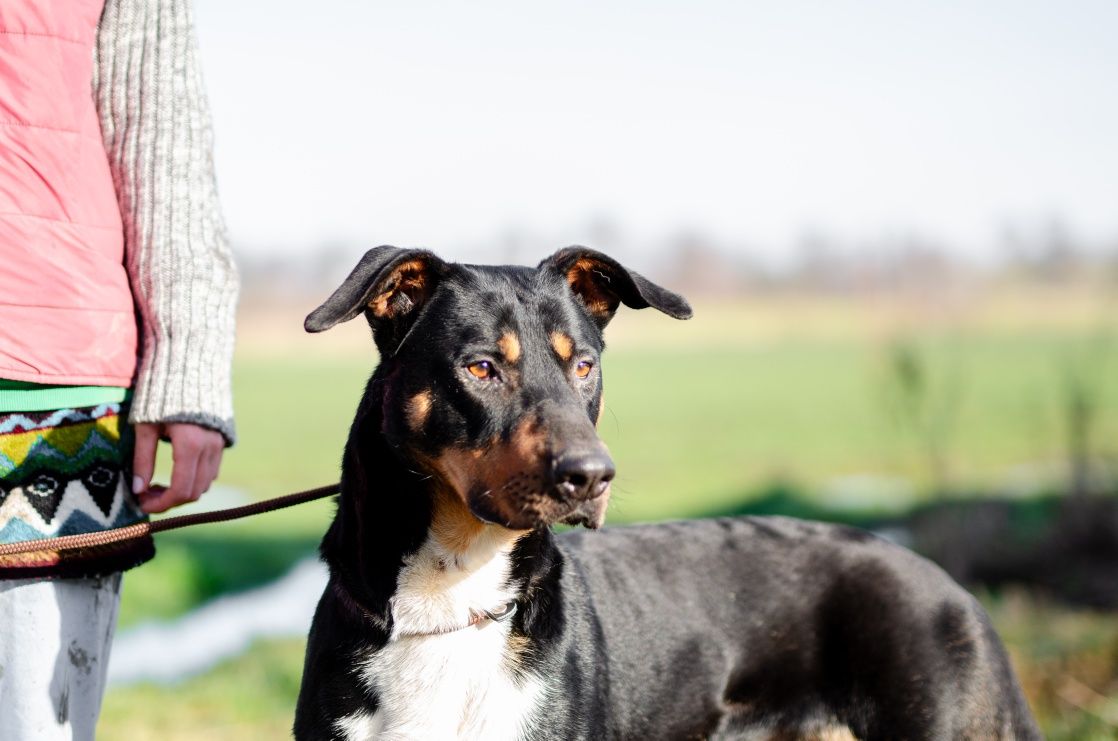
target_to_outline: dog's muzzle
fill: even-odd
[[[571,511],[560,519],[564,524],[581,525],[592,528],[600,527],[604,518],[610,484],[616,473],[613,461],[603,446],[586,450],[566,452],[555,460],[552,467],[552,490],[556,499],[571,507]]]
[[[591,500],[605,494],[615,474],[614,462],[603,449],[572,453],[565,453],[554,462],[552,469],[553,486],[558,496],[564,499],[575,500]]]

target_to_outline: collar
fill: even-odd
[[[517,601],[513,599],[506,602],[492,610],[471,610],[471,615],[469,620],[466,624],[453,627],[443,628],[433,631],[401,633],[394,638],[433,636],[449,634],[473,627],[481,628],[490,622],[503,622],[511,618],[518,610]],[[335,593],[342,603],[352,612],[367,620],[374,622],[379,626],[384,627],[384,621],[376,616],[356,600],[338,580],[332,580]]]
[[[410,632],[397,634],[396,639],[411,637],[423,637],[450,634],[473,627],[481,628],[490,622],[503,622],[511,618],[517,611],[517,600],[511,600],[492,610],[483,610],[479,611],[471,610],[470,620],[464,625],[423,632]]]

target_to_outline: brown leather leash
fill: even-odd
[[[39,551],[64,551],[90,548],[130,540],[147,537],[154,534],[196,525],[234,520],[281,509],[330,496],[340,491],[340,484],[335,483],[242,506],[193,514],[175,516],[92,533],[46,538],[0,545],[0,557]]]

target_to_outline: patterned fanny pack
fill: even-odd
[[[132,439],[119,402],[94,406],[39,412],[0,413],[0,544],[97,531],[128,525],[146,519],[130,491]],[[99,576],[131,568],[145,562],[155,554],[151,538],[73,551],[43,551],[0,558],[0,579]]]

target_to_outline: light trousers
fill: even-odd
[[[88,741],[94,739],[107,673],[109,654],[119,609],[121,574],[106,577],[44,581],[0,580],[0,738],[4,741]]]

